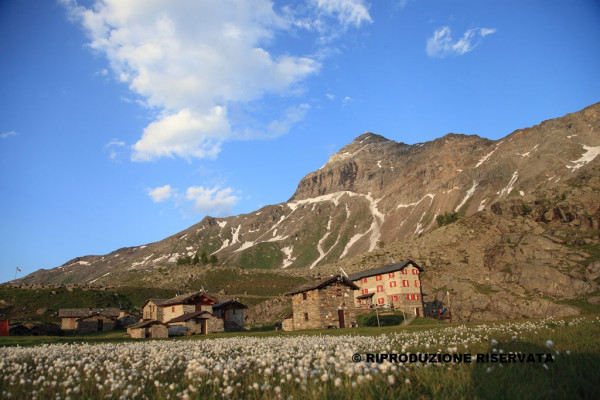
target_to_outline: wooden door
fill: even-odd
[[[201,334],[207,334],[207,319],[203,319],[202,321],[201,319]]]
[[[339,326],[341,328],[345,328],[345,321],[344,314],[344,310],[338,310]]]
[[[104,331],[103,330],[103,320],[101,319],[100,318],[97,322],[97,330],[100,332]]]

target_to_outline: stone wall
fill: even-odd
[[[211,315],[207,321],[207,325],[208,333],[217,333],[224,332],[224,320],[220,318]]]
[[[94,316],[78,319],[77,324],[76,332],[81,333],[95,332],[100,331],[99,326],[101,322],[102,326],[101,331],[109,331],[114,330],[116,325],[115,321],[102,315]]]
[[[76,328],[76,318],[62,318],[61,321],[61,329],[66,330],[72,330]]]
[[[282,330],[287,331],[293,331],[294,329],[294,322],[293,317],[285,319],[282,322]]]
[[[150,301],[148,302],[147,302],[143,309],[143,319],[146,320],[161,320],[162,316],[162,307],[158,306],[158,305],[151,301]]]
[[[168,338],[168,330],[167,326],[160,324],[154,324],[156,325],[152,325],[149,329],[151,339],[152,338]]]
[[[129,329],[127,330],[130,337],[133,338],[146,338],[146,334],[147,328],[137,328],[133,329]]]
[[[335,282],[325,287],[305,292],[306,298],[304,300],[304,293],[297,293],[292,296],[293,315],[293,330],[332,328],[340,328],[339,310],[343,310],[344,322],[344,327],[349,327],[356,326],[356,316],[353,290],[349,287],[339,282]]]

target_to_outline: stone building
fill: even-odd
[[[121,312],[120,308],[66,308],[64,309],[59,309],[58,317],[61,319],[61,329],[66,330],[73,330],[77,329],[77,320],[93,315],[100,314],[110,318],[118,318]]]
[[[234,299],[229,300],[220,302],[214,305],[213,306],[213,313],[215,316],[224,320],[224,327],[226,331],[244,330],[244,319],[243,310],[248,309],[248,307]]]
[[[132,325],[127,328],[127,332],[131,338],[168,338],[168,330],[167,326],[163,323],[159,321],[153,320],[144,320]]]
[[[353,291],[359,289],[356,285],[346,278],[340,275],[336,275],[316,282],[304,285],[285,294],[291,296],[293,312],[292,323],[287,322],[286,327],[293,326],[292,330],[357,327]]]
[[[148,299],[143,307],[144,321],[157,321],[166,325],[170,336],[177,336],[193,334],[204,334],[243,329],[244,322],[243,315],[243,309],[249,308],[238,301],[230,300],[219,303],[213,298],[204,292],[196,292],[178,296],[170,299]]]
[[[203,334],[225,332],[224,324],[224,320],[215,316],[211,312],[201,310],[193,313],[189,313],[173,319],[168,322],[169,330],[169,334],[172,336],[176,336],[196,334]]]
[[[356,273],[347,278],[359,287],[354,293],[354,301],[357,308],[386,307],[397,309],[416,316],[423,316],[423,304],[421,281],[421,274],[424,270],[412,260],[405,260],[403,262]]]
[[[79,333],[101,332],[114,330],[116,326],[116,318],[113,316],[107,316],[101,313],[97,313],[91,315],[80,318],[75,321],[76,326],[75,331]]]

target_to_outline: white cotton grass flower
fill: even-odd
[[[554,347],[554,342],[552,340],[548,339],[547,341],[546,339],[546,347],[551,348],[553,345]]]
[[[388,375],[387,378],[388,383],[390,386],[394,386],[395,382],[395,376],[393,375]]]

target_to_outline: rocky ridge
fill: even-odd
[[[323,273],[356,257],[370,257],[397,247],[396,257],[415,259],[431,271],[429,288],[449,287],[465,297],[463,319],[489,318],[494,314],[503,315],[503,305],[520,296],[562,296],[561,290],[550,293],[541,287],[556,287],[549,278],[556,268],[575,268],[574,263],[592,262],[579,247],[571,252],[584,260],[563,261],[554,256],[568,253],[546,227],[561,221],[585,240],[594,242],[598,229],[597,200],[594,179],[598,180],[600,144],[600,103],[578,112],[517,131],[497,141],[466,135],[450,134],[430,142],[411,145],[395,142],[373,133],[365,133],[333,155],[325,165],[301,180],[295,193],[287,202],[262,208],[253,213],[225,218],[208,217],[186,230],[156,243],[117,250],[107,255],[79,257],[51,270],[40,270],[23,278],[22,282],[79,283],[120,285],[134,281],[142,283],[158,269],[174,265],[178,257],[202,251],[216,255],[221,263],[246,268],[267,268],[303,274]],[[565,280],[560,283],[575,293],[592,293],[598,285]],[[524,293],[515,287],[490,297],[496,285],[508,280],[524,283]],[[457,213],[460,223],[438,228],[437,217],[446,213]],[[523,264],[546,252],[551,255],[531,269]],[[519,254],[497,250],[508,240],[513,247],[518,242]],[[573,208],[584,209],[585,218],[573,218]],[[573,188],[578,180],[588,182],[578,187],[577,197]],[[559,313],[550,303],[545,313]],[[467,231],[461,230],[468,220],[473,226]],[[465,266],[469,266],[467,278],[461,277]],[[537,289],[527,282],[539,281]],[[457,284],[465,279],[476,283]],[[549,194],[560,191],[558,199]],[[470,305],[466,299],[479,299]],[[486,301],[474,292],[487,296]]]

